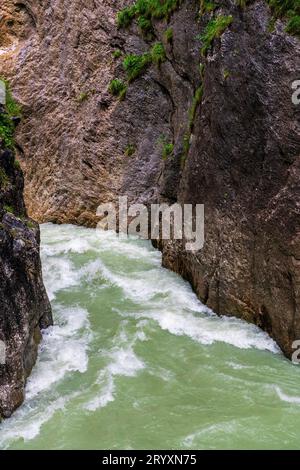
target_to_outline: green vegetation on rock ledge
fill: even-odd
[[[152,46],[150,54],[151,54],[151,61],[156,64],[159,65],[166,60],[166,56],[163,44],[158,42],[159,43],[156,43]]]
[[[136,151],[136,146],[132,144],[128,144],[124,152],[124,155],[128,157],[129,157],[133,156]]]
[[[130,54],[126,56],[123,62],[123,66],[126,73],[129,83],[133,81],[141,75],[146,69],[149,66],[153,63],[159,65],[166,60],[166,56],[163,44],[158,42],[153,45],[150,51],[140,55]]]
[[[286,30],[289,34],[296,35],[300,35],[300,0],[267,0],[267,2],[273,10],[275,17],[286,17],[288,21],[286,28]]]
[[[165,32],[164,34],[165,40],[166,38],[167,43],[172,43],[173,39],[174,33],[172,28],[168,28]]]
[[[214,40],[215,39],[220,37],[225,31],[233,21],[233,17],[230,15],[228,16],[218,16],[210,20],[205,29],[202,35],[198,36],[201,40],[203,44],[201,51],[202,55],[206,55]]]
[[[110,83],[109,87],[109,91],[113,96],[117,96],[120,100],[123,100],[125,98],[127,90],[127,86],[126,85],[122,80],[118,79],[113,79]]]
[[[14,124],[9,115],[1,113],[0,116],[0,140],[3,141],[5,147],[9,148],[13,148],[14,144]]]
[[[200,0],[200,15],[202,15],[206,13],[209,13],[213,11],[217,8],[217,5],[212,2],[208,0]]]
[[[170,142],[168,142],[165,136],[166,135],[161,135],[159,139],[158,140],[158,145],[159,143],[162,147],[162,156],[163,160],[165,160],[169,157],[171,157],[174,153],[174,144]]]
[[[269,29],[272,32],[274,29],[274,24],[278,18],[286,18],[287,20],[286,32],[292,35],[300,36],[300,0],[266,0],[266,3],[270,6],[274,16],[271,22]],[[250,4],[251,0],[236,0],[237,4],[244,8],[245,7]]]
[[[21,117],[21,108],[18,104],[14,99],[11,92],[10,87],[8,82],[4,80],[0,76],[0,80],[5,84],[6,90],[6,102],[5,109],[6,113],[0,113],[0,139],[4,142],[5,147],[10,148],[14,148],[14,138],[15,126],[12,118],[17,118]]]
[[[139,25],[144,32],[150,31],[152,27],[152,20],[157,19],[169,19],[170,15],[182,4],[182,0],[137,0],[133,5],[125,8],[117,14],[117,23],[119,28],[123,27],[125,28],[131,25],[132,21],[135,19],[137,19]]]
[[[140,76],[151,62],[151,57],[150,53],[146,53],[141,55],[130,54],[126,56],[123,62],[123,66],[125,71],[126,72],[128,81],[131,82]]]
[[[172,143],[165,143],[163,146],[162,158],[165,160],[169,157],[173,155],[174,151],[174,144]]]

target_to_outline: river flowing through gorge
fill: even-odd
[[[27,383],[25,403],[12,417],[0,424],[0,448],[5,449],[158,449],[299,448],[300,426],[300,368],[285,359],[274,342],[258,328],[233,318],[217,317],[199,301],[189,285],[175,274],[161,267],[161,254],[148,242],[134,238],[119,239],[112,233],[66,225],[58,226],[47,224],[41,226],[44,281],[52,304],[55,324],[45,332],[37,363]]]

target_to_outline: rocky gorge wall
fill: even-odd
[[[220,314],[234,315],[261,326],[277,341],[286,355],[291,356],[293,340],[300,339],[299,298],[300,261],[299,216],[300,189],[299,184],[299,108],[292,103],[292,81],[299,79],[300,53],[299,39],[285,31],[286,19],[272,20],[274,13],[265,1],[236,2],[232,0],[216,1],[214,11],[198,0],[180,1],[170,14],[152,21],[145,38],[135,20],[129,21],[126,28],[117,28],[116,13],[134,1],[76,0],[69,2],[62,0],[18,1],[4,0],[0,72],[11,78],[15,94],[23,107],[24,119],[18,129],[17,141],[21,163],[25,173],[25,197],[29,213],[40,221],[67,222],[95,226],[96,207],[101,203],[113,201],[119,194],[127,194],[133,201],[147,203],[162,201],[205,204],[206,244],[199,253],[188,253],[178,241],[160,243],[165,266],[176,271],[190,281],[201,300]],[[128,80],[128,69],[124,71],[123,60],[129,55],[152,57],[135,79]],[[230,22],[213,37],[206,50],[201,50],[207,25],[216,17],[231,18]],[[125,99],[121,100],[109,92],[112,79],[121,80],[127,87]],[[151,53],[154,44],[162,44],[164,52],[161,57]]]
[[[25,383],[36,361],[38,345],[41,339],[41,330],[49,326],[52,322],[51,309],[43,283],[39,251],[40,236],[38,224],[28,217],[23,200],[23,189],[24,185],[23,176],[19,165],[12,150],[8,149],[1,142],[0,147],[0,292],[0,340],[5,346],[5,362],[1,354],[0,373],[0,417],[9,417],[16,408],[23,402]],[[4,109],[0,105],[0,119],[4,114]]]

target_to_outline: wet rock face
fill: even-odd
[[[206,241],[204,249],[195,254],[185,252],[179,243],[170,243],[163,246],[164,265],[179,272],[190,281],[201,299],[218,313],[234,315],[255,323],[270,333],[289,357],[293,351],[292,342],[300,337],[299,270],[300,230],[300,133],[299,120],[300,108],[292,104],[292,82],[297,79],[300,63],[300,41],[286,34],[282,23],[278,22],[273,33],[269,33],[270,13],[264,2],[255,2],[245,10],[234,8],[230,2],[223,2],[225,14],[233,14],[234,19],[231,27],[215,45],[205,62],[204,91],[203,98],[195,120],[192,143],[180,181],[178,196],[179,201],[189,203],[205,203],[205,221]]]
[[[128,87],[126,99],[120,102],[107,92],[112,78],[125,79],[121,58],[113,58],[113,51],[140,54],[150,49],[152,41],[145,41],[134,23],[128,30],[116,30],[115,13],[133,0],[122,0],[97,2],[76,0],[67,5],[62,1],[26,0],[27,16],[25,34],[21,33],[14,53],[4,52],[1,68],[13,79],[14,91],[24,106],[25,118],[19,128],[17,137],[26,183],[25,197],[30,214],[42,221],[70,222],[94,226],[96,208],[99,203],[112,201],[120,194],[128,194],[133,201],[147,203],[162,201],[205,204],[206,245],[200,253],[187,253],[179,242],[161,243],[164,265],[178,272],[191,282],[199,297],[218,313],[238,316],[261,326],[275,338],[286,354],[290,357],[293,339],[300,339],[299,308],[299,205],[300,201],[299,174],[299,107],[292,104],[292,82],[299,79],[300,61],[299,39],[286,34],[281,20],[276,22],[274,30],[270,30],[271,13],[265,1],[253,1],[245,8],[238,7],[233,0],[217,1],[217,14],[233,15],[233,22],[220,38],[214,40],[206,58],[201,57],[199,36],[212,16],[206,13],[199,21],[199,0],[187,0],[167,21],[157,20],[154,24],[154,40],[164,43],[167,59],[160,67],[152,66]],[[202,81],[203,85],[202,101],[197,105],[187,153],[185,140],[194,99]],[[174,144],[174,152],[166,160],[162,160],[162,141]],[[168,27],[173,31],[173,39],[168,42],[164,33]],[[135,149],[131,156],[125,156],[128,145]],[[201,61],[205,68],[202,80],[199,67]],[[16,2],[5,0],[6,5]],[[185,165],[182,156],[186,152]]]
[[[199,297],[218,313],[234,315],[255,323],[270,333],[289,357],[292,352],[292,342],[299,337],[299,214],[300,192],[299,158],[300,152],[299,109],[291,101],[291,83],[297,79],[300,56],[299,41],[284,33],[283,24],[279,22],[271,35],[268,29],[271,14],[263,2],[257,2],[243,11],[233,9],[230,2],[223,2],[228,8],[223,11],[234,15],[233,25],[215,45],[205,62],[204,93],[194,125],[190,151],[183,171],[179,178],[178,201],[189,203],[205,203],[205,221],[206,241],[204,249],[197,254],[186,252],[180,243],[166,243],[162,246],[164,265],[178,272],[191,282]]]
[[[23,402],[25,382],[36,360],[38,347],[41,337],[41,329],[48,327],[52,323],[51,308],[43,284],[39,252],[39,228],[37,223],[27,217],[23,199],[23,176],[12,152],[0,146],[0,295],[0,332],[1,350],[0,373],[0,417],[9,417],[14,410]],[[5,346],[5,364],[3,358],[3,342]]]

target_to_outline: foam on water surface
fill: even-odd
[[[235,441],[237,448],[255,441],[258,432],[250,432],[246,428],[251,422],[262,432],[269,430],[275,415],[288,428],[293,426],[289,420],[293,411],[295,423],[300,425],[299,398],[295,392],[300,384],[300,376],[297,369],[283,359],[274,341],[258,328],[235,318],[218,317],[199,301],[189,285],[178,276],[161,267],[161,254],[147,242],[136,239],[118,239],[115,234],[66,225],[60,226],[46,224],[41,227],[42,241],[42,259],[45,284],[53,306],[55,324],[45,332],[37,363],[27,384],[25,403],[13,417],[0,425],[0,447],[31,448],[52,447],[143,448],[164,442],[164,447],[190,448],[201,444],[232,447]],[[92,435],[75,434],[77,427],[94,430]],[[63,444],[54,429],[63,429]],[[222,432],[229,434],[227,441]]]

